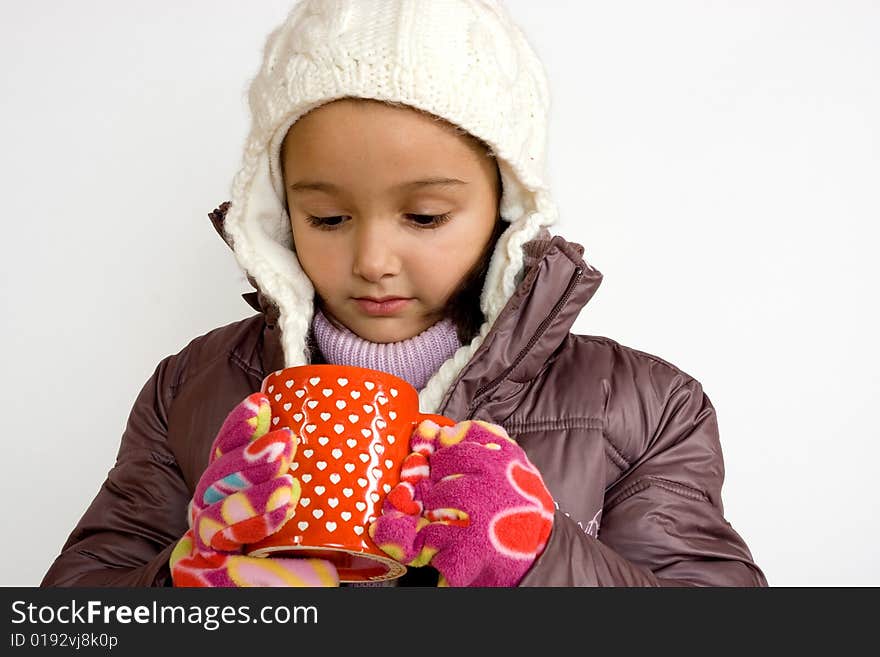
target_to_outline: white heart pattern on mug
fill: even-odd
[[[281,383],[277,382],[267,390],[294,419],[293,430],[299,432],[301,442],[300,459],[290,464],[289,471],[297,476],[304,485],[297,507],[309,507],[308,511],[300,511],[300,516],[308,514],[321,523],[296,518],[294,526],[306,536],[306,531],[323,530],[364,536],[367,525],[374,520],[383,494],[393,491],[394,463],[390,457],[397,437],[393,435],[380,435],[401,417],[402,411],[383,409],[392,399],[399,397],[400,389],[386,387],[378,380],[353,380],[343,377],[323,379],[327,374],[310,378],[296,387],[293,378],[284,384],[303,401],[295,402],[276,394]],[[317,435],[318,421],[309,411],[315,411],[321,422],[320,426],[325,435]],[[310,481],[321,480],[324,485],[311,486]],[[301,472],[312,467],[316,469],[315,474]],[[339,436],[331,449],[327,449],[335,436]],[[328,412],[331,402],[338,411]],[[279,418],[273,418],[273,425],[280,426]],[[301,412],[292,410],[304,402]],[[343,399],[345,386],[351,386]],[[367,512],[372,514],[362,525]],[[363,404],[358,400],[365,394]],[[332,426],[333,434],[326,431]]]

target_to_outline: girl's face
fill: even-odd
[[[314,286],[325,315],[366,340],[379,343],[397,342],[416,336],[441,319],[444,306],[479,259],[492,234],[498,214],[498,177],[495,161],[467,137],[453,133],[449,126],[411,109],[356,99],[342,99],[320,106],[297,121],[288,132],[281,150],[282,168],[295,247],[300,264]],[[360,297],[384,298],[388,295],[410,299],[401,308],[386,315],[372,314],[355,300]]]

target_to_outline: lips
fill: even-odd
[[[394,315],[405,307],[412,299],[397,297],[386,297],[381,301],[376,301],[370,298],[356,298],[354,299],[363,312],[369,315],[378,316],[383,316]]]
[[[367,296],[365,297],[361,297],[355,298],[359,300],[364,300],[371,301],[377,303],[382,303],[388,301],[403,299],[408,299],[408,298],[396,296],[372,297]]]

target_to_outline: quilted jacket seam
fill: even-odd
[[[621,343],[611,338],[605,336],[597,335],[578,334],[577,337],[581,338],[588,341],[597,342],[618,347],[630,352],[639,357],[651,361],[656,364],[661,365],[682,376],[687,379],[692,379],[691,375],[684,371],[674,364],[655,355]]]
[[[240,367],[248,374],[252,375],[259,380],[263,378],[263,373],[260,369],[253,366],[241,356],[231,350],[228,355],[231,361],[235,362]]]
[[[187,382],[218,361],[224,358],[234,363],[242,369],[246,373],[254,376],[259,379],[260,375],[259,370],[251,366],[240,356],[233,351],[226,351],[218,354],[213,358],[202,364],[198,367],[196,371],[186,368],[185,372],[180,372],[178,380],[170,386],[173,399],[177,397],[179,391]]]
[[[604,423],[601,418],[593,416],[574,416],[576,417],[558,418],[545,418],[530,420],[508,420],[505,424],[505,429],[519,433],[535,431],[543,431],[559,429],[586,428],[584,429],[600,429],[604,431]]]
[[[678,482],[651,475],[646,475],[632,483],[611,499],[607,501],[604,510],[606,514],[612,509],[636,494],[651,487],[655,486],[689,499],[712,504],[707,495],[697,489]]]
[[[626,458],[622,452],[613,442],[603,428],[602,434],[606,448],[606,453],[611,461],[622,471],[628,470],[630,466],[630,461]]]

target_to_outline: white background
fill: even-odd
[[[606,278],[573,327],[576,333],[603,335],[670,361],[701,381],[717,411],[727,475],[723,496],[727,519],[744,537],[772,586],[880,585],[878,499],[874,482],[880,434],[872,410],[878,407],[877,225],[880,214],[880,4],[870,0],[545,2],[507,1],[548,70],[553,101],[548,157],[549,175],[563,218],[553,231],[585,246],[585,256]],[[0,4],[0,175],[2,179],[2,294],[3,534],[0,585],[37,585],[112,466],[131,404],[158,361],[200,334],[253,314],[239,295],[252,290],[206,216],[227,197],[247,132],[246,85],[257,69],[266,34],[288,13],[289,0],[81,1]]]

